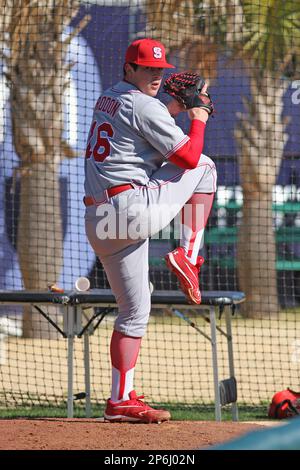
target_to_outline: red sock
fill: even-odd
[[[188,258],[189,258],[192,264],[196,264],[199,251],[203,246],[204,238],[204,229],[211,211],[215,193],[203,194],[205,193],[194,193],[190,199],[182,209],[182,236],[180,244],[184,249]]]
[[[110,350],[112,366],[112,381],[111,400],[115,402],[127,400],[129,399],[129,394],[133,389],[133,383],[134,371],[141,343],[141,337],[133,337],[125,335],[115,330],[114,329],[112,336],[110,346]]]

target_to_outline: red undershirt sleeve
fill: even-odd
[[[167,159],[176,165],[181,168],[188,169],[193,169],[197,167],[202,151],[204,143],[204,136],[206,124],[199,120],[195,119],[191,121],[191,126],[188,135],[190,137],[189,141],[185,144],[178,150],[174,153]]]

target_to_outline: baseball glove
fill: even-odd
[[[190,109],[194,107],[197,107],[205,109],[209,115],[213,113],[214,109],[213,103],[208,93],[200,93],[206,83],[201,77],[195,73],[189,72],[182,72],[180,73],[174,73],[167,78],[163,86],[165,92],[167,93],[179,102],[184,105],[186,109]]]

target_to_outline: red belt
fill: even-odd
[[[108,197],[112,197],[127,190],[132,189],[135,187],[131,184],[122,184],[124,185],[120,185],[109,188],[106,190]],[[92,196],[85,196],[83,199],[85,206],[90,206],[96,204],[96,202]]]

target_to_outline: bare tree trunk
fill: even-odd
[[[235,133],[240,149],[240,170],[244,201],[242,222],[239,229],[238,246],[238,272],[240,288],[246,293],[247,302],[242,309],[247,316],[258,317],[277,314],[279,309],[277,289],[276,248],[275,235],[273,227],[272,200],[272,192],[280,166],[286,140],[285,127],[281,117],[283,104],[282,98],[286,89],[281,81],[265,74],[261,82],[257,84],[257,78],[251,78],[252,100],[246,103],[247,113],[240,115],[240,121]]]
[[[72,37],[82,29],[90,18],[86,16],[68,37],[63,40],[63,32],[65,27],[76,13],[79,6],[77,0],[49,0],[45,2],[33,2],[29,0],[0,0],[0,4],[4,9],[6,34],[5,38],[9,51],[6,61],[7,65],[7,78],[10,84],[14,145],[20,160],[20,167],[15,173],[21,177],[21,190],[17,248],[25,289],[43,290],[47,289],[47,284],[57,282],[62,266],[62,254],[63,248],[58,165],[64,157],[71,158],[77,156],[63,139],[64,124],[63,119],[63,92],[68,83],[69,71],[72,65],[65,63],[66,52]],[[35,310],[27,308],[24,314],[23,332],[25,337],[57,337],[57,331],[51,326]],[[56,308],[51,308],[48,312],[56,313]]]
[[[243,23],[243,9],[241,5],[240,0],[206,0],[205,4],[207,11],[207,15],[209,18],[205,25],[207,27],[205,32],[208,37],[211,33],[211,22],[219,22],[221,18],[226,18],[226,44],[231,47],[236,43],[240,41],[242,37]]]
[[[166,48],[168,53],[174,52],[179,58],[178,65],[178,69],[191,70],[202,74],[208,81],[212,81],[216,77],[217,61],[217,48],[214,42],[212,34],[199,34],[198,21],[198,15],[195,13],[197,6],[193,0],[167,0],[163,2],[160,0],[146,0],[145,7],[147,17],[147,21],[143,35],[162,41]]]
[[[276,246],[272,223],[272,191],[253,193],[244,190],[243,221],[239,229],[238,246],[238,268],[239,286],[246,294],[247,302],[244,311],[248,316],[255,317],[259,317],[277,313],[279,308],[278,304],[276,270]]]
[[[58,165],[43,163],[32,164],[29,170],[22,173],[20,180],[21,185],[20,198],[20,215],[18,223],[18,230],[17,245],[20,265],[25,289],[42,290],[48,289],[46,285],[56,283],[62,269],[63,251],[62,229],[58,172]],[[24,312],[23,321],[23,337],[39,337],[56,338],[59,333],[33,308],[27,307]],[[54,321],[58,320],[57,314],[59,313],[57,307],[48,307],[47,312],[50,316],[55,315]]]

